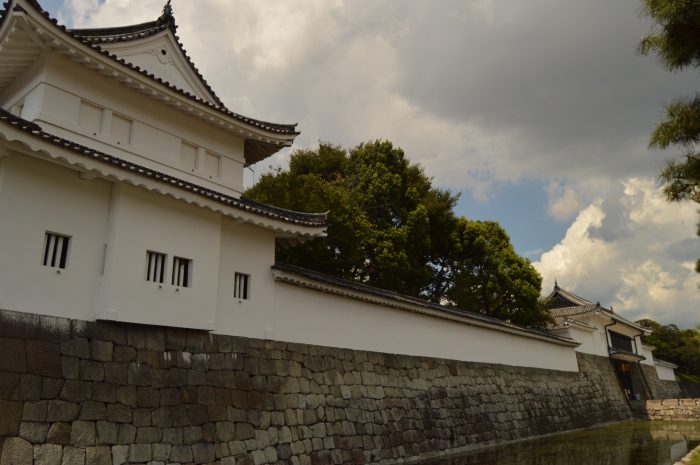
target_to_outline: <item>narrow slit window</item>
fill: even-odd
[[[148,281],[162,284],[164,282],[166,261],[166,255],[162,253],[151,251],[147,251],[146,270],[146,280]]]
[[[249,299],[249,295],[250,275],[236,272],[234,276],[234,298],[238,299],[245,300]]]
[[[62,235],[54,233],[46,232],[45,236],[43,252],[42,263],[45,266],[62,269],[66,269],[69,251],[70,236]]]
[[[176,256],[173,258],[172,279],[171,284],[180,287],[191,287],[192,260]]]

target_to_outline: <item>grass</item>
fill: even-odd
[[[700,465],[700,446],[696,447],[691,453],[690,458],[690,462],[689,460],[688,465]]]

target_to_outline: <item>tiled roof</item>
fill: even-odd
[[[168,0],[160,17],[154,21],[133,25],[116,27],[79,29],[67,29],[73,36],[88,41],[93,44],[124,42],[142,39],[149,37],[167,29],[171,30],[178,46],[189,66],[204,86],[215,101],[220,107],[225,108],[225,106],[201,74],[190,58],[176,33],[177,28],[170,4],[170,0]]]
[[[575,306],[567,307],[553,308],[549,310],[553,317],[557,318],[561,318],[584,314],[593,312],[601,309],[602,307],[598,304],[588,304],[586,305]]]
[[[129,171],[190,192],[240,210],[297,225],[313,227],[323,227],[326,223],[326,213],[305,213],[292,211],[259,203],[245,198],[235,198],[155,170],[136,164],[46,132],[37,124],[20,118],[5,110],[0,108],[0,121],[59,147],[70,150],[82,156]]]
[[[358,282],[340,278],[316,271],[284,263],[276,263],[271,269],[290,273],[332,286],[346,289],[402,303],[421,307],[449,315],[472,320],[494,326],[499,326],[505,329],[538,337],[543,337],[560,341],[570,342],[570,338],[564,338],[550,333],[545,330],[524,327],[488,316],[448,307],[418,298],[371,286]]]
[[[203,78],[202,81],[218,103],[212,103],[188,92],[164,80],[102,48],[99,43],[90,38],[89,31],[98,31],[98,29],[71,30],[60,24],[45,11],[36,0],[26,0],[35,10],[41,14],[57,28],[67,35],[105,56],[132,70],[137,72],[179,94],[244,123],[269,132],[286,135],[298,135],[299,133],[296,129],[296,124],[285,124],[273,123],[243,116],[227,109],[214,93]],[[131,30],[133,36],[140,28],[143,33],[156,33],[154,32],[146,32],[147,26],[158,22],[160,18],[154,22],[131,26],[126,26],[119,28],[108,28],[114,31],[120,30],[125,31]],[[9,8],[13,1],[5,4],[0,21],[0,25],[8,15]],[[191,61],[183,49],[183,53],[191,64]],[[197,75],[201,77],[196,68],[192,65]],[[128,36],[129,32],[123,32],[122,36]],[[179,45],[182,49],[179,39],[175,36]]]
[[[576,306],[592,304],[594,303],[573,293],[561,288],[555,284],[554,291],[550,294],[549,298],[553,298],[557,300],[564,301],[570,304],[570,306]]]

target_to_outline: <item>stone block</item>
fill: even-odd
[[[159,390],[149,386],[142,387],[141,386],[137,388],[137,406],[142,407],[155,408],[160,406],[160,394]]]
[[[192,451],[190,446],[186,446],[174,445],[171,450],[170,457],[170,461],[174,463],[191,463],[193,459]]]
[[[85,465],[85,449],[81,448],[77,448],[69,446],[63,447],[62,465]]]
[[[151,415],[152,419],[151,423],[153,427],[154,426],[163,428],[168,427],[172,427],[173,425],[170,409],[169,407],[161,407],[153,410]]]
[[[33,402],[24,402],[24,408],[22,412],[22,421],[45,421],[47,416],[47,411],[48,405],[47,401],[37,401]],[[18,403],[21,410],[22,404]],[[0,400],[0,405],[4,405]]]
[[[74,380],[66,380],[63,386],[59,397],[63,400],[73,402],[81,402],[90,399],[92,394],[92,385],[89,381]]]
[[[60,348],[63,355],[75,357],[82,359],[89,359],[91,351],[90,348],[90,342],[86,339],[72,339],[61,344]]]
[[[79,419],[84,420],[102,420],[106,419],[106,407],[104,403],[90,400],[86,400],[82,405],[79,415]]]
[[[138,399],[136,386],[130,385],[128,386],[119,386],[117,393],[117,400],[118,402],[127,406],[134,407],[137,405],[137,401]]]
[[[119,429],[119,424],[107,421],[97,421],[96,424],[97,444],[104,445],[114,445],[118,443]]]
[[[16,400],[20,399],[19,394],[20,374],[18,373],[3,372],[0,378],[0,399],[5,399]]]
[[[97,361],[106,362],[111,362],[113,359],[113,343],[109,341],[104,341],[96,339],[91,340],[91,349],[92,359]]]
[[[132,409],[125,405],[121,404],[107,404],[106,418],[107,420],[118,423],[131,423],[133,418]]]
[[[234,423],[229,421],[221,421],[216,423],[217,438],[219,442],[226,442],[230,441],[234,439],[235,431]]]
[[[63,452],[61,445],[52,444],[34,445],[34,465],[61,465]]]
[[[86,447],[86,459],[88,465],[112,465],[112,456],[110,447],[106,446],[98,446],[94,447]]]
[[[120,445],[125,444],[133,444],[135,440],[136,432],[136,427],[128,423],[124,423],[119,425],[119,429],[118,442]]]
[[[124,385],[128,384],[129,378],[128,370],[128,366],[126,363],[112,362],[105,362],[104,365],[104,381],[109,383],[113,383],[119,385]]]
[[[276,447],[277,456],[279,460],[287,460],[291,458],[292,454],[291,450],[291,446],[288,444],[281,444]]]
[[[53,423],[48,430],[46,441],[50,443],[65,445],[69,444],[70,440],[71,430],[71,425],[68,423]]]
[[[132,444],[129,448],[129,454],[128,458],[129,462],[149,462],[152,458],[152,446],[149,444]]]
[[[235,428],[235,439],[240,440],[253,439],[255,436],[254,429],[252,425],[248,423],[236,423]]]
[[[153,460],[169,461],[170,456],[172,447],[173,446],[169,444],[160,443],[152,445],[153,451]]]
[[[18,436],[32,443],[42,443],[46,442],[47,435],[49,428],[49,423],[33,422],[21,422],[19,430]],[[4,413],[1,406],[0,411]],[[0,422],[2,422],[1,418]]]
[[[181,428],[170,428],[163,428],[163,437],[162,442],[173,445],[183,445],[182,432]]]
[[[71,428],[70,443],[73,446],[85,447],[95,445],[96,441],[96,432],[95,423],[90,421],[74,421]]]
[[[18,391],[17,399],[26,400],[39,400],[41,397],[41,392],[42,380],[40,376],[26,373],[21,375],[20,380],[19,393]]]
[[[136,360],[136,356],[137,352],[133,347],[127,346],[115,346],[113,349],[113,360],[117,362],[131,362]]]
[[[0,465],[29,465],[33,463],[33,454],[34,452],[31,443],[21,438],[15,437],[12,437],[5,439],[2,449],[2,454],[0,457]]]
[[[41,391],[41,399],[54,399],[58,397],[64,383],[64,380],[59,378],[51,378],[46,377],[42,378]]]
[[[0,337],[0,371],[23,373],[27,371],[27,362],[25,346],[25,341],[20,339]]]
[[[216,447],[212,444],[199,443],[191,446],[193,458],[194,462],[200,464],[207,464],[216,461]]]
[[[80,379],[88,381],[104,381],[105,377],[105,368],[103,362],[99,362],[90,360],[81,360],[79,372],[80,372]]]
[[[129,450],[129,445],[116,445],[111,447],[112,461],[112,465],[123,465],[127,462],[128,458]]]
[[[69,379],[73,380],[79,378],[79,372],[80,360],[78,357],[68,356],[65,355],[61,357],[61,364],[62,374],[65,379]]]
[[[115,403],[117,400],[117,386],[111,383],[95,382],[92,386],[92,399],[96,401],[108,403]]]
[[[135,442],[143,444],[146,443],[152,444],[161,442],[162,434],[162,429],[154,427],[141,427],[137,429],[136,439]]]
[[[18,434],[23,415],[23,404],[20,402],[16,402],[0,400],[0,437],[5,436],[15,436]]]
[[[62,376],[61,367],[61,350],[59,345],[55,343],[37,340],[26,340],[27,371],[35,374],[57,378]]]
[[[182,440],[184,444],[193,444],[199,442],[203,440],[203,432],[201,426],[187,426],[182,428]]]
[[[139,427],[151,426],[151,410],[143,408],[138,408],[133,410],[133,422],[132,422],[134,426]]]

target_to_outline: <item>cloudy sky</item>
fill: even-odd
[[[309,147],[324,139],[350,147],[373,138],[387,138],[403,148],[410,159],[423,165],[436,184],[462,193],[457,212],[471,218],[497,220],[507,229],[518,252],[530,258],[544,277],[544,290],[550,290],[556,277],[560,285],[633,319],[648,317],[689,327],[700,323],[700,277],[692,271],[692,261],[700,256],[700,242],[694,234],[698,218],[696,205],[668,204],[659,193],[655,174],[672,154],[647,150],[648,133],[662,116],[663,102],[697,91],[697,72],[670,74],[653,58],[640,56],[635,50],[640,37],[649,31],[650,24],[639,16],[640,0],[442,0],[438,1],[318,0],[171,0],[184,47],[221,98],[236,112],[277,122],[300,122],[299,146]],[[44,0],[42,4],[65,24],[74,27],[126,24],[156,19],[164,0]],[[288,152],[255,166],[256,177],[270,165],[285,165]]]

